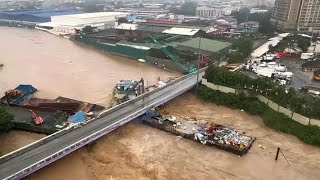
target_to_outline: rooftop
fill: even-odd
[[[214,53],[216,53],[232,45],[230,44],[232,43],[215,40],[214,40],[203,38],[200,39],[198,36],[197,38],[193,38],[184,42],[176,43],[168,43],[171,45],[175,47],[184,47],[194,49],[198,49],[199,47],[199,40],[201,44],[199,48],[203,51]]]
[[[316,60],[314,61],[310,61],[306,62],[301,65],[302,68],[320,68],[320,60]]]
[[[164,30],[163,33],[170,34],[181,35],[192,36],[196,34],[200,29],[183,28],[178,28],[174,27],[173,28]]]
[[[82,19],[93,18],[101,17],[114,16],[123,16],[128,15],[128,13],[120,12],[97,12],[95,13],[87,13],[77,14],[67,15],[63,15],[66,17],[70,17]]]

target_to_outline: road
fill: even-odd
[[[313,80],[302,72],[300,70],[301,65],[305,62],[298,57],[285,57],[280,59],[279,58],[279,63],[286,65],[286,66],[288,70],[294,73],[293,77],[292,78],[290,86],[297,90],[302,87],[312,85],[316,87],[320,88],[320,83]]]
[[[161,90],[154,93],[139,100],[134,103],[113,112],[103,117],[85,125],[82,127],[74,130],[64,135],[37,147],[31,150],[10,159],[0,164],[0,179],[5,178],[26,168],[54,154],[59,151],[64,149],[73,144],[79,142],[86,137],[107,127],[115,123],[120,121],[142,109],[147,109],[139,114],[144,113],[149,109],[153,107],[157,106],[179,95],[192,88],[196,83],[196,75],[192,75],[176,83],[166,87]],[[24,173],[23,175],[17,178],[21,178],[29,174]],[[131,120],[136,117],[130,117],[130,121]],[[41,167],[35,169],[37,170],[43,168]],[[202,76],[205,73],[201,73]],[[54,161],[58,159],[52,160]]]

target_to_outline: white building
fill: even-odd
[[[51,22],[55,24],[73,26],[81,26],[94,25],[92,26],[99,25],[109,25],[113,27],[118,18],[126,17],[129,14],[122,12],[98,12],[96,13],[92,13],[76,14],[70,15],[52,16],[51,18]]]
[[[266,9],[253,8],[250,10],[250,14],[261,13],[266,13],[269,11]]]
[[[68,15],[52,16],[51,18],[51,22],[42,23],[38,24],[38,28],[45,29],[49,29],[51,33],[58,34],[68,34],[74,32],[75,29],[81,29],[86,26],[91,26],[96,27],[99,29],[103,29],[115,27],[117,24],[117,19],[120,18],[125,17],[129,14],[128,13],[120,12],[99,12],[95,13],[90,13],[78,14]]]
[[[223,14],[223,9],[219,7],[197,7],[196,10],[196,16],[206,18],[217,18],[222,16]]]

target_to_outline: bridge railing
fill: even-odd
[[[5,155],[0,157],[0,163],[4,162],[8,160],[26,152],[34,148],[44,144],[54,139],[72,131],[77,128],[72,127],[69,129],[63,129],[57,132],[43,138],[25,146],[20,148]],[[150,95],[168,87],[185,79],[191,76],[195,75],[195,73],[190,73],[172,81],[168,83],[164,86],[163,87],[159,87],[153,90],[140,95],[133,99],[120,104],[116,106],[101,112],[97,117],[98,118],[94,118],[90,121],[87,123],[91,123],[100,118],[116,111],[124,107],[134,103]],[[204,68],[199,70],[199,74],[205,70]]]
[[[196,73],[190,73],[172,81],[171,81],[165,85],[161,87],[159,87],[153,90],[140,95],[135,98],[120,104],[114,107],[113,107],[101,112],[98,116],[97,118],[99,118],[111,113],[120,109],[130,104],[132,104],[150,95],[168,87],[189,77],[194,75]],[[199,70],[199,73],[203,72],[206,68],[203,68]]]

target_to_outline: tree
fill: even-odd
[[[246,8],[243,8],[238,11],[232,12],[232,14],[231,15],[235,17],[237,19],[238,23],[241,23],[249,21],[255,21],[259,22],[259,31],[260,33],[269,34],[273,34],[274,32],[274,28],[272,24],[270,23],[271,13],[270,11],[266,13],[258,13],[250,14],[250,9]]]
[[[274,33],[274,28],[270,21],[271,17],[271,12],[266,12],[268,13],[259,14],[255,14],[254,18],[255,17],[257,17],[257,21],[259,22],[259,32],[261,33],[270,35]],[[252,19],[251,17],[250,15],[250,19]]]
[[[243,8],[238,11],[233,11],[231,14],[231,16],[233,16],[237,19],[238,23],[242,23],[247,21],[249,17],[250,13],[250,9],[246,8]]]
[[[242,39],[238,39],[233,41],[232,48],[237,49],[239,52],[244,54],[244,56],[248,56],[250,55],[252,51],[253,43],[251,39],[243,38]]]
[[[5,111],[5,107],[1,106],[0,107],[0,134],[4,132],[6,132],[10,131],[13,127],[13,116]]]
[[[95,31],[96,27],[89,26],[85,26],[81,31],[84,33],[91,33]]]
[[[297,44],[298,42],[297,46],[302,49],[303,52],[307,52],[309,47],[311,44],[309,40],[303,38],[299,38]]]
[[[127,23],[128,23],[128,20],[127,19],[122,17],[123,18],[119,18],[118,20],[118,24]]]
[[[145,7],[141,2],[139,5],[139,8],[144,8]]]
[[[185,2],[181,7],[181,14],[186,15],[191,15],[191,16],[195,15],[195,13],[197,6],[198,6],[196,2]]]
[[[268,48],[270,52],[273,52],[274,50],[274,48],[272,44],[269,44]]]

